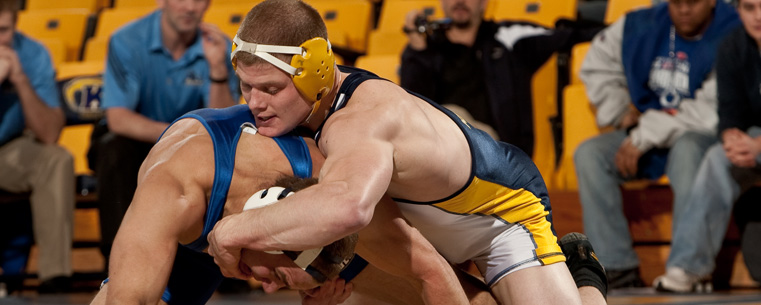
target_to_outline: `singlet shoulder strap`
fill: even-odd
[[[352,96],[357,87],[366,80],[379,79],[386,80],[369,71],[353,67],[343,66],[339,66],[340,71],[350,73],[344,80],[336,95],[335,99],[325,119],[315,132],[314,137],[315,140],[318,144],[321,133],[321,131],[325,123],[332,115],[332,114],[346,106],[346,104]]]

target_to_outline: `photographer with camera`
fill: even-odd
[[[498,22],[483,19],[488,0],[440,0],[446,19],[430,20],[418,10],[408,13],[404,30],[410,42],[402,54],[401,73],[401,86],[449,107],[453,105],[466,109],[474,119],[493,128],[499,140],[516,145],[529,155],[533,154],[534,141],[531,84],[532,76],[549,58],[556,51],[569,48],[576,43],[590,40],[602,27],[576,31],[574,22],[563,23],[571,26],[552,30],[531,23],[506,21]]]

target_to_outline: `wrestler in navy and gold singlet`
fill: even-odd
[[[472,259],[484,275],[488,285],[492,285],[507,274],[527,267],[551,264],[566,261],[558,244],[552,225],[550,202],[545,184],[538,170],[528,155],[513,145],[493,140],[488,134],[475,128],[445,108],[419,95],[409,92],[448,115],[460,128],[465,135],[471,152],[472,164],[469,182],[461,189],[447,198],[431,202],[416,202],[400,198],[394,198],[404,215],[436,248],[448,261],[458,263]],[[341,71],[351,73],[345,80],[338,92],[329,116],[344,107],[356,88],[366,80],[381,79],[368,71],[340,66]],[[319,128],[314,138],[319,141],[320,133]]]

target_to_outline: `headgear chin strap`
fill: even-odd
[[[329,93],[335,83],[335,57],[328,41],[320,37],[313,38],[304,42],[299,46],[282,46],[258,44],[244,41],[236,35],[233,39],[233,45],[231,55],[232,66],[237,70],[237,61],[235,56],[238,52],[243,51],[261,58],[285,72],[291,75],[296,88],[313,103],[313,108],[307,120],[316,112],[320,105],[321,99]],[[270,53],[293,55],[290,65]]]

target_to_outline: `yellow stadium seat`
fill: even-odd
[[[553,28],[557,20],[561,18],[575,20],[577,15],[577,0],[498,0],[495,5],[486,17],[488,19],[499,20],[505,20],[526,21],[538,24],[549,28]]]
[[[87,24],[87,20],[90,14],[88,10],[84,9],[55,9],[53,10],[29,10],[20,12],[18,16],[17,27],[20,31],[36,39],[53,38],[59,38],[64,41],[66,48],[66,61],[73,61],[78,60],[81,47],[83,43]]]
[[[607,5],[604,22],[607,24],[612,24],[622,16],[628,12],[634,10],[650,7],[652,3],[652,0],[608,0]]]
[[[99,0],[69,0],[61,1],[39,0],[26,0],[25,10],[38,10],[61,9],[72,9],[70,8],[85,9],[91,13],[95,13],[101,8],[105,7],[103,1]]]
[[[361,56],[356,60],[355,65],[358,68],[364,69],[372,72],[383,78],[385,78],[399,85],[399,79],[400,57],[397,55],[364,55],[366,56]]]
[[[534,135],[534,147],[532,159],[542,175],[545,179],[548,189],[552,188],[551,178],[555,170],[556,155],[552,127],[550,119],[557,115],[557,55],[553,55],[534,75],[532,79],[532,96]]]
[[[573,157],[576,149],[581,142],[600,133],[600,131],[596,124],[594,110],[587,97],[584,86],[580,84],[567,86],[563,92],[563,151],[559,165],[553,181],[554,186],[558,189],[571,190],[576,190],[578,186]]]
[[[54,67],[56,67],[60,64],[66,61],[66,48],[65,44],[62,39],[56,38],[39,38],[38,41],[46,47],[49,53]]]
[[[589,42],[585,42],[574,45],[571,51],[570,66],[571,77],[570,84],[582,84],[579,76],[582,64],[591,44]]]
[[[104,8],[111,7],[112,3],[112,0],[96,0],[98,1],[98,5],[100,8]]]
[[[329,33],[329,38],[334,46],[346,48],[353,51],[364,53],[367,46],[367,39],[373,23],[373,8],[370,2],[364,1],[324,0],[313,1],[306,1],[319,12],[324,20],[329,32],[335,33],[340,31],[345,38],[345,43],[339,43],[340,39],[334,39]]]
[[[138,7],[145,7],[156,8],[157,6],[156,0],[114,0],[114,8]]]
[[[252,3],[234,4],[217,4],[215,1],[212,5],[206,12],[202,21],[216,25],[218,27],[231,39],[235,36],[240,25],[248,12],[258,1],[252,1]]]
[[[74,158],[74,169],[76,175],[90,175],[94,173],[89,169],[87,159],[87,153],[89,149],[91,135],[94,125],[90,123],[91,124],[70,125],[64,127],[59,138],[58,143],[69,151]]]
[[[407,37],[403,32],[399,31],[384,32],[374,31],[370,33],[368,40],[367,55],[401,55],[408,41]]]
[[[93,75],[102,74],[105,68],[105,61],[79,61],[77,62],[67,62],[60,65],[58,69],[57,78],[59,81],[78,76],[85,75]]]
[[[93,37],[86,42],[83,57],[83,61],[104,61],[107,56],[108,38],[102,37]]]
[[[443,18],[444,16],[440,1],[436,0],[399,0],[395,1],[385,2],[381,8],[379,20],[377,27],[377,31],[382,32],[401,32],[405,22],[407,14],[413,10],[418,10],[434,19]]]
[[[156,7],[129,7],[127,8],[120,8],[106,9],[101,12],[99,16],[94,36],[99,38],[104,37],[108,37],[119,28],[130,22],[140,18],[148,14],[153,11]]]

